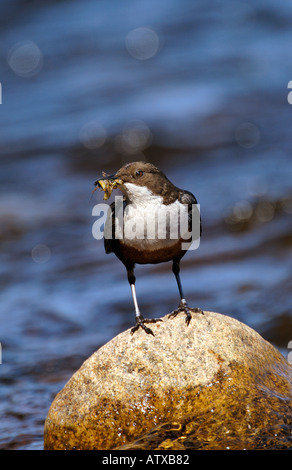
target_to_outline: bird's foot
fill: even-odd
[[[182,311],[186,314],[186,318],[185,320],[188,326],[192,318],[190,310],[185,300],[183,299],[182,299],[177,309],[174,310],[169,316],[169,318],[174,318],[178,313]],[[204,314],[204,312],[199,308],[193,308],[195,309],[191,309],[196,313],[199,313]]]
[[[155,323],[163,320],[159,318],[155,319],[144,319],[141,315],[136,317],[136,324],[135,326],[131,328],[131,334],[133,335],[140,327],[148,334],[155,336],[152,330],[145,325],[145,323]]]

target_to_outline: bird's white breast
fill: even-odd
[[[187,206],[180,203],[177,199],[174,203],[167,205],[163,204],[163,197],[154,194],[146,187],[140,186],[130,183],[125,183],[127,190],[127,197],[130,202],[125,207],[123,221],[123,230],[124,236],[122,242],[128,245],[142,249],[151,250],[174,246],[180,238],[180,234],[179,230],[181,213],[187,218]]]

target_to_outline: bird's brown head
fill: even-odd
[[[134,196],[140,194],[142,198],[143,196],[142,188],[147,189],[152,195],[162,196],[168,188],[169,191],[169,186],[173,187],[172,183],[167,178],[164,173],[151,163],[140,161],[126,164],[122,168],[118,170],[115,176],[122,181],[120,188],[124,195],[130,199]]]
[[[162,171],[149,162],[140,161],[136,162],[127,163],[114,174],[97,180],[96,184],[102,187],[107,184],[114,189],[117,188],[121,190],[124,195],[129,201],[134,202],[138,199],[142,199],[149,194],[163,197],[165,193],[170,191],[175,192],[175,187],[168,179]],[[111,183],[103,183],[108,180]]]

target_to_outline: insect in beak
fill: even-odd
[[[103,192],[104,190],[104,200],[106,200],[110,197],[113,190],[117,188],[121,183],[122,185],[122,180],[118,179],[115,175],[106,175],[106,173],[102,172],[103,177],[95,181],[94,184],[97,187],[92,191],[95,192],[99,187]]]

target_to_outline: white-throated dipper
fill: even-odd
[[[126,267],[128,279],[132,293],[136,317],[136,324],[131,330],[132,334],[141,327],[146,333],[154,335],[152,330],[144,324],[160,321],[160,319],[147,319],[142,316],[139,309],[136,294],[134,269],[136,264],[154,264],[172,261],[172,270],[176,278],[180,296],[179,306],[169,316],[174,316],[181,311],[185,312],[187,326],[191,319],[191,313],[184,296],[180,278],[180,261],[187,251],[186,245],[193,240],[194,220],[197,219],[197,234],[195,238],[199,238],[201,234],[201,219],[197,207],[197,201],[194,195],[188,191],[180,189],[170,182],[163,172],[149,162],[134,162],[123,165],[114,175],[104,176],[95,182],[95,186],[100,187],[105,191],[105,200],[110,196],[112,189],[118,188],[123,192],[122,216],[117,216],[117,207],[115,203],[111,203],[105,226],[111,228],[109,237],[104,234],[104,244],[106,253],[114,253]],[[192,311],[203,313],[201,309],[197,308]],[[117,236],[117,228],[122,229]]]

